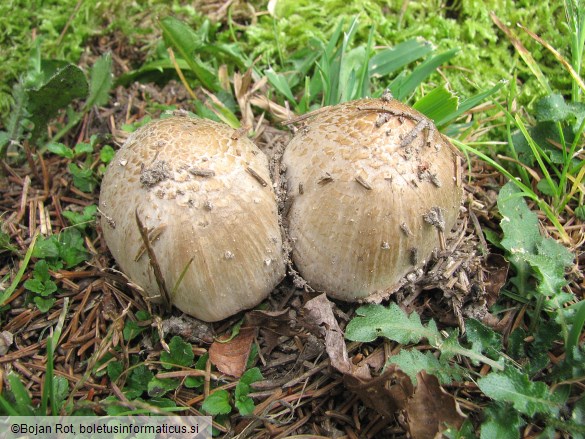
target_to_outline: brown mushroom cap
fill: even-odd
[[[340,104],[318,114],[299,130],[286,149],[283,158],[290,207],[286,220],[293,249],[293,260],[303,278],[314,288],[346,301],[380,301],[404,285],[406,275],[416,272],[429,258],[434,249],[441,247],[441,241],[454,225],[458,216],[462,195],[460,164],[456,150],[436,129],[428,118],[394,99],[364,99]]]
[[[99,203],[105,240],[112,254],[124,272],[154,300],[160,303],[162,296],[152,265],[158,264],[172,304],[184,312],[206,321],[217,321],[260,303],[285,276],[285,268],[275,195],[272,188],[266,157],[251,141],[227,126],[207,120],[190,118],[186,116],[176,116],[150,122],[130,136],[109,166],[102,183]],[[140,233],[136,215],[148,232],[156,263],[151,260]]]

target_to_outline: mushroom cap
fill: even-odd
[[[458,216],[462,197],[460,160],[457,151],[436,129],[428,118],[395,99],[365,99],[339,104],[317,114],[296,135],[288,145],[283,157],[289,207],[285,218],[293,250],[293,260],[302,277],[315,289],[325,292],[332,297],[348,301],[381,301],[407,282],[406,275],[418,272],[454,225]]]
[[[171,303],[184,312],[205,321],[217,321],[260,303],[285,276],[285,268],[276,199],[271,183],[266,156],[245,136],[239,137],[231,127],[211,121],[180,115],[151,122],[134,132],[122,146],[109,166],[102,182],[99,205],[102,213],[101,225],[106,242],[112,254],[126,275],[155,302],[161,302],[162,296],[152,265],[158,264]],[[156,260],[156,264],[151,259],[141,236],[136,215],[148,232],[150,245]]]

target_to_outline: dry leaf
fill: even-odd
[[[436,377],[422,372],[418,374],[418,385],[415,389],[410,378],[395,365],[390,365],[380,376],[372,378],[370,372],[367,359],[355,366],[349,359],[343,335],[334,316],[331,303],[324,294],[307,302],[305,306],[305,322],[312,331],[324,338],[327,352],[330,358],[332,366],[344,375],[344,382],[347,388],[359,396],[366,406],[370,407],[387,419],[394,417],[397,411],[403,410],[407,417],[409,430],[413,439],[433,438],[436,434],[445,429],[447,424],[459,428],[466,417],[460,412],[454,397],[442,389]]]
[[[14,338],[12,333],[8,331],[5,330],[0,333],[0,355],[6,355],[9,349],[13,342]]]
[[[222,373],[238,378],[244,373],[252,344],[257,334],[258,328],[252,327],[242,327],[238,335],[231,340],[226,342],[222,342],[217,340],[213,342],[209,349],[209,357],[211,361],[217,368]]]
[[[487,256],[484,268],[484,281],[486,296],[487,306],[490,307],[494,304],[499,296],[500,291],[506,282],[509,268],[509,264],[502,255],[492,253]]]
[[[437,378],[422,371],[417,374],[417,378],[418,384],[414,392],[413,397],[409,399],[405,410],[410,433],[413,439],[422,439],[433,438],[437,433],[446,429],[447,424],[456,428],[460,428],[466,417],[461,413],[458,405],[453,396],[445,391],[440,385]]]
[[[386,371],[378,377],[367,379],[363,379],[347,374],[343,377],[347,388],[357,394],[365,404],[386,418],[392,418],[397,410],[405,409],[408,398],[413,394],[413,387],[410,379],[395,365],[390,365]]]
[[[305,323],[310,327],[319,335],[324,338],[326,350],[329,356],[332,366],[340,372],[364,379],[372,378],[367,365],[358,366],[353,364],[349,359],[343,334],[334,316],[331,302],[327,298],[325,294],[321,294],[315,298],[308,301],[305,305]]]

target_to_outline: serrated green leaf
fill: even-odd
[[[97,205],[89,205],[84,208],[82,213],[71,211],[63,211],[62,215],[69,220],[72,225],[77,227],[84,231],[89,224],[94,222],[97,214]]]
[[[501,335],[497,333],[477,320],[469,318],[465,322],[467,339],[472,345],[472,350],[478,353],[485,353],[491,356],[499,356],[502,349],[502,339]]]
[[[108,52],[102,55],[91,68],[90,76],[89,95],[84,107],[88,109],[95,105],[100,106],[105,105],[109,99],[109,92],[111,89],[113,84],[112,65],[112,60],[111,53]]]
[[[533,416],[537,413],[541,413],[556,416],[560,408],[559,399],[557,395],[551,393],[546,384],[542,382],[534,382],[529,379],[528,375],[520,372],[513,367],[507,367],[504,372],[493,372],[478,380],[478,385],[485,395],[499,402],[508,402],[512,404],[516,410],[529,416]]]
[[[256,367],[248,369],[242,376],[241,376],[239,381],[242,383],[248,384],[249,385],[255,382],[260,381],[264,378],[261,373],[260,369]]]
[[[176,366],[190,367],[193,363],[194,355],[191,345],[182,340],[181,336],[174,336],[168,345],[170,352],[163,351],[161,354],[160,359],[165,369],[171,369]]]
[[[255,407],[253,399],[247,396],[239,398],[238,397],[235,401],[235,405],[239,412],[241,416],[246,416],[252,414],[254,411]]]
[[[417,386],[417,374],[424,370],[428,374],[436,376],[441,384],[449,384],[454,380],[460,380],[462,376],[459,366],[455,364],[450,364],[446,361],[441,361],[434,356],[431,352],[427,352],[423,353],[416,349],[402,349],[398,354],[390,357],[387,364],[397,364],[401,370],[408,375],[414,385]]]
[[[32,135],[34,140],[41,135],[45,127],[49,120],[56,116],[58,110],[64,108],[77,98],[86,98],[88,91],[88,86],[87,81],[83,72],[80,68],[72,64],[69,64],[55,71],[53,75],[48,78],[44,84],[37,88],[28,89],[28,101],[27,110],[34,125],[34,129]]]
[[[510,261],[515,267],[517,276],[513,278],[513,282],[516,286],[522,295],[528,295],[527,284],[531,271],[525,256],[536,254],[537,244],[542,240],[539,230],[537,215],[529,210],[523,197],[520,191],[511,181],[501,188],[498,198],[497,204],[502,217],[500,224],[504,234],[501,244],[508,252],[508,257]]]
[[[138,366],[134,367],[130,373],[129,377],[127,381],[125,390],[129,398],[133,399],[139,396],[148,389],[148,384],[154,377],[153,372],[149,370],[147,366],[143,364],[139,364]]]
[[[520,429],[525,423],[518,413],[507,404],[496,403],[492,403],[485,409],[483,414],[485,419],[481,426],[481,439],[520,439]]]
[[[409,317],[397,304],[393,303],[388,308],[378,305],[373,304],[362,306],[356,310],[356,317],[350,321],[346,328],[346,338],[353,341],[370,342],[381,336],[385,337],[403,344],[414,342],[415,343],[424,338],[428,339],[431,343],[436,345],[442,337],[438,331],[435,323],[432,319],[426,327],[421,323],[420,318],[417,313],[411,313]]]
[[[225,390],[221,389],[214,392],[209,395],[204,401],[202,405],[202,410],[208,414],[213,416],[222,414],[226,414],[230,413],[232,408],[229,403],[229,393]]]
[[[113,159],[115,155],[115,151],[113,147],[109,145],[104,145],[100,150],[99,156],[101,161],[106,164],[107,164]]]
[[[49,311],[56,301],[56,298],[53,297],[47,298],[39,296],[35,296],[33,300],[38,309],[43,313],[45,313]]]
[[[534,110],[534,115],[539,122],[547,121],[548,122],[559,122],[565,120],[569,115],[572,112],[565,102],[564,97],[560,94],[551,94],[540,99],[535,103]]]
[[[118,361],[112,361],[108,363],[107,368],[106,368],[109,379],[113,382],[117,381],[118,379],[122,374],[124,370],[124,368],[122,362]]]
[[[79,189],[84,192],[89,193],[93,192],[96,188],[98,186],[98,182],[94,175],[92,168],[80,168],[76,163],[70,163],[68,166],[69,171],[72,175],[73,179],[73,184]]]
[[[154,377],[149,382],[147,388],[147,392],[149,396],[154,398],[162,396],[168,392],[176,390],[179,385],[179,380],[167,378],[168,379],[161,379]]]
[[[51,152],[60,156],[63,157],[71,159],[74,157],[74,153],[72,149],[61,143],[50,143],[47,145],[47,149]]]
[[[84,154],[89,154],[93,153],[93,146],[91,143],[81,142],[77,144],[76,144],[74,148],[75,156],[78,156]]]

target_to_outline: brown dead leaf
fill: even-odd
[[[509,268],[509,264],[502,255],[492,253],[487,256],[484,268],[484,282],[486,294],[486,298],[487,306],[490,307],[494,304],[499,296],[500,291],[506,282]]]
[[[297,331],[292,330],[292,320],[289,314],[290,310],[286,309],[279,311],[275,311],[253,310],[247,313],[245,319],[247,325],[258,327],[261,333],[264,344],[263,354],[268,355],[281,343],[281,336],[293,336]]]
[[[255,326],[261,329],[267,329],[279,334],[289,336],[296,334],[291,328],[291,318],[289,314],[289,309],[279,311],[275,311],[253,310],[247,313],[245,318],[248,326]]]
[[[210,324],[207,323],[186,315],[178,316],[173,316],[161,322],[162,330],[165,334],[178,335],[189,342],[196,343],[202,341],[205,343],[213,343],[213,331]]]
[[[404,409],[406,406],[408,398],[413,394],[413,387],[411,381],[406,374],[405,374],[394,365],[390,365],[386,371],[381,375],[377,377],[368,379],[364,379],[348,374],[343,377],[347,388],[357,394],[365,404],[386,418],[392,418],[396,411]]]
[[[252,344],[257,334],[258,328],[252,327],[242,327],[238,335],[231,340],[226,342],[219,340],[213,342],[209,349],[209,357],[211,361],[217,368],[222,373],[238,378],[242,375],[245,370],[246,364],[248,359]],[[224,339],[228,339],[227,335]]]
[[[367,379],[371,378],[371,374],[367,365],[356,366],[349,359],[343,333],[340,328],[334,316],[331,302],[327,298],[325,294],[321,294],[315,298],[310,300],[305,304],[304,309],[305,313],[304,320],[308,327],[312,329],[315,333],[324,338],[326,351],[334,368],[340,372],[363,379]]]
[[[422,371],[417,376],[418,384],[412,397],[407,402],[405,412],[407,416],[408,428],[413,439],[425,439],[435,437],[437,433],[444,430],[448,425],[460,428],[466,417],[461,412],[455,398],[444,390],[440,385],[437,378]]]

